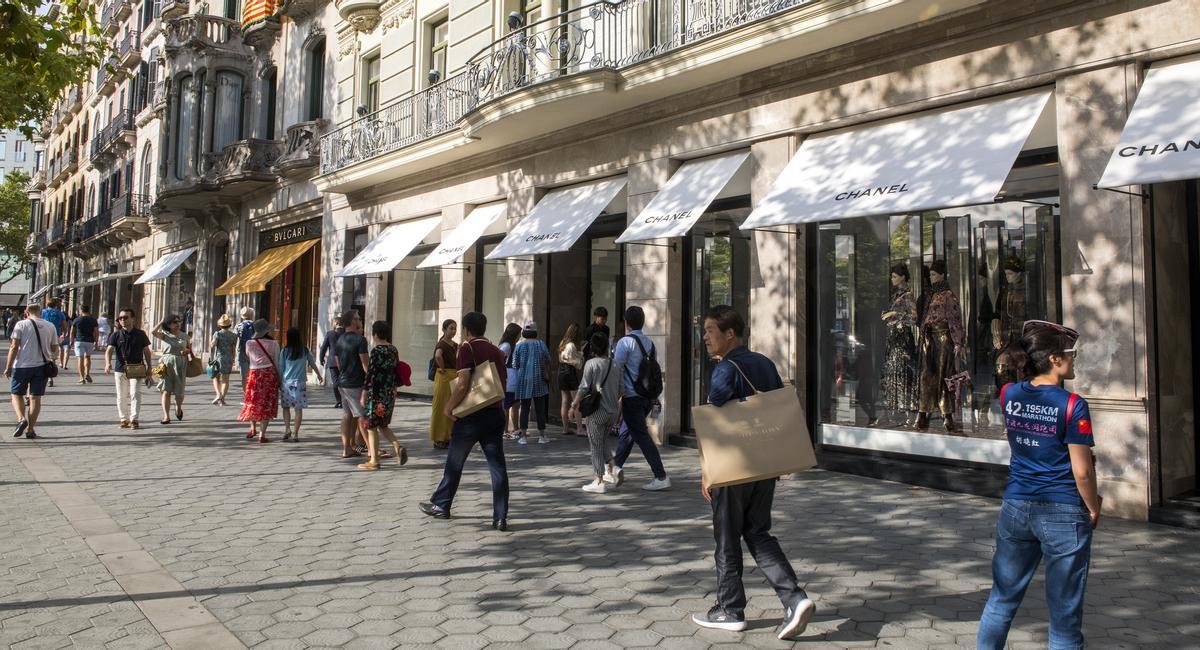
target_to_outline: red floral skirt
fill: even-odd
[[[247,384],[245,402],[238,417],[239,421],[247,422],[268,421],[276,418],[278,408],[280,383],[276,371],[272,368],[250,369]]]

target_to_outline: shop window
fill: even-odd
[[[367,318],[366,307],[366,278],[362,276],[355,276],[344,279],[343,312],[347,309],[355,309],[363,318],[365,323]],[[347,232],[346,237],[345,253],[343,257],[343,265],[357,257],[368,244],[368,230],[364,228]]]
[[[818,226],[815,269],[817,313],[815,360],[817,367],[817,412],[824,444],[993,463],[1006,463],[1007,446],[998,397],[999,386],[1015,379],[998,351],[1017,338],[1025,319],[1059,320],[1061,282],[1057,198],[1044,192],[1033,202],[1016,201],[906,214],[848,219]],[[1057,162],[1015,169],[1007,186],[1057,188]],[[958,442],[913,436],[914,432],[957,438]]]
[[[439,311],[441,286],[441,271],[437,269],[416,270],[416,266],[426,255],[414,252],[401,263],[393,273],[391,305],[392,305],[393,344],[397,346],[400,357],[404,359],[421,360],[429,359],[440,335]],[[412,386],[404,388],[406,393],[431,396],[433,387],[423,371],[413,371]],[[424,368],[424,361],[415,365]]]
[[[478,269],[476,295],[478,309],[487,316],[487,336],[497,343],[508,321],[505,317],[505,297],[509,295],[508,264],[487,261],[486,257],[499,245],[499,239],[480,246],[476,262]]]

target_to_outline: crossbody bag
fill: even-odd
[[[39,352],[43,360],[43,371],[47,378],[55,378],[58,374],[58,368],[57,364],[47,358],[40,337],[40,329],[37,320],[31,320],[38,345]]]

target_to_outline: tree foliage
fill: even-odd
[[[91,67],[98,65],[107,47],[103,39],[99,38],[91,7],[80,0],[64,0],[52,6],[39,0],[0,0],[0,129],[20,128],[32,138],[32,125],[49,116],[57,100],[68,87],[86,80]]]
[[[30,226],[30,210],[27,189],[30,179],[28,175],[18,170],[8,174],[0,185],[0,287],[24,273],[32,263],[32,257],[26,250],[26,241]]]

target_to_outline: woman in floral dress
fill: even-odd
[[[212,356],[212,362],[216,367],[216,375],[212,379],[215,396],[211,403],[225,405],[225,400],[229,387],[229,382],[233,367],[238,337],[231,329],[233,320],[226,314],[222,314],[217,321],[219,329],[213,333],[209,346]]]
[[[183,419],[183,406],[186,383],[186,372],[187,360],[192,357],[192,351],[188,337],[182,330],[182,319],[176,315],[171,315],[152,331],[153,336],[164,343],[165,347],[155,371],[158,381],[157,387],[161,395],[162,416],[161,424],[170,424],[170,404],[173,395],[176,405],[176,416],[179,421]]]
[[[397,349],[390,343],[391,333],[390,323],[383,321],[375,321],[372,326],[373,347],[370,352],[366,382],[363,393],[363,419],[367,435],[369,458],[367,462],[357,465],[362,470],[376,470],[380,469],[379,439],[380,433],[388,438],[392,445],[399,464],[404,465],[407,461],[407,450],[398,444],[398,440],[390,426],[395,400],[396,378],[396,368],[399,362]]]
[[[916,365],[916,350],[913,332],[916,322],[917,311],[915,298],[909,286],[909,272],[905,264],[896,264],[891,268],[892,298],[889,308],[881,317],[887,329],[886,353],[883,374],[883,405],[885,409],[905,413],[906,424],[915,423],[918,399]]]

